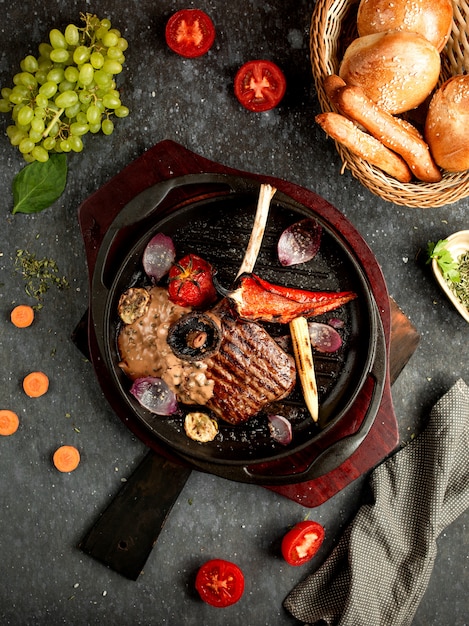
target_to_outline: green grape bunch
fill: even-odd
[[[13,123],[7,127],[6,132],[11,144],[17,147],[27,162],[47,162],[50,153],[82,152],[83,148],[83,136],[89,132],[95,134],[101,131],[105,135],[111,135],[114,129],[114,118],[125,118],[129,113],[129,108],[122,104],[120,94],[116,87],[115,77],[122,72],[128,42],[117,29],[113,28],[109,19],[100,19],[95,15],[88,13],[80,15],[84,27],[68,24],[63,32],[55,28],[49,32],[49,43],[41,43],[38,48],[39,56],[28,55],[20,63],[20,71],[13,78],[13,87],[1,88],[0,112],[11,113]]]

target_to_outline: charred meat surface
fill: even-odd
[[[296,381],[296,370],[293,357],[285,352],[262,326],[254,322],[239,320],[229,307],[229,303],[225,299],[215,310],[222,322],[222,342],[217,353],[207,360],[207,375],[214,383],[214,393],[206,405],[219,417],[232,424],[240,424],[261,411],[267,404],[285,398],[292,390]]]

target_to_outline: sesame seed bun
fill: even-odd
[[[425,126],[425,137],[436,163],[442,168],[451,172],[457,172],[469,169],[469,75],[458,75],[447,80],[435,93],[430,103]]]
[[[396,114],[416,108],[428,97],[436,85],[439,77],[441,65],[440,56],[435,46],[419,34],[396,30],[368,35],[355,39],[346,50],[338,74],[347,84],[361,87],[369,98],[389,113]]]
[[[429,41],[441,52],[449,37],[451,29],[453,16],[453,9],[451,0],[361,0],[358,10],[357,19],[358,32],[360,36],[391,30],[402,30],[419,33]]]

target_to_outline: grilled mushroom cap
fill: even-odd
[[[198,361],[214,355],[218,350],[220,346],[222,338],[221,328],[213,316],[200,312],[195,311],[184,315],[175,323],[169,329],[167,338],[167,342],[175,355],[181,359],[189,361]]]

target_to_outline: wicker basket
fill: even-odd
[[[442,181],[435,183],[414,182],[401,183],[352,153],[336,142],[336,146],[344,166],[349,168],[353,176],[372,192],[384,199],[399,205],[421,208],[437,207],[455,202],[469,195],[469,171],[457,173],[444,172]],[[323,111],[333,111],[323,87],[323,78],[332,73],[338,73],[340,63],[346,46],[357,36],[356,23],[358,0],[318,0],[313,13],[310,34],[310,45],[312,69],[320,105]],[[440,84],[452,75],[466,73],[469,68],[469,5],[463,0],[453,0],[454,10],[453,27],[446,47],[442,53],[442,68],[440,78]]]

